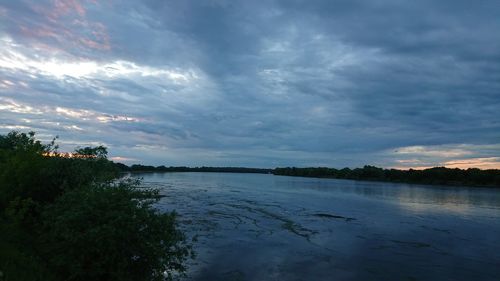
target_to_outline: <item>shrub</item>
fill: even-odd
[[[184,262],[192,251],[185,241],[183,233],[176,227],[176,213],[159,213],[152,205],[159,199],[158,190],[141,189],[138,182],[126,181],[116,182],[118,170],[115,164],[106,159],[107,149],[101,146],[94,148],[89,147],[76,149],[75,154],[59,154],[53,141],[46,145],[35,139],[35,134],[13,132],[0,136],[0,280],[55,280],[170,280],[185,271]]]
[[[184,235],[175,227],[175,213],[159,214],[151,205],[157,200],[157,192],[149,190],[143,191],[130,183],[120,183],[113,185],[95,185],[88,188],[66,192],[44,211],[43,216],[44,227],[43,242],[47,245],[45,252],[51,266],[64,280],[170,280],[177,273],[182,273],[185,269],[182,263],[190,253],[190,248],[185,243]]]

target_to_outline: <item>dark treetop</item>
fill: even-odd
[[[377,181],[400,182],[422,184],[453,185],[475,186],[494,187],[500,187],[500,170],[482,170],[475,168],[470,168],[466,170],[456,168],[452,169],[443,167],[438,167],[422,170],[412,170],[384,169],[372,166],[365,166],[362,168],[349,169],[351,168],[338,169],[322,167],[312,168],[299,168],[291,167],[274,169],[272,174],[279,175],[328,178]]]
[[[212,172],[235,173],[258,173],[279,175],[308,177],[329,178],[359,180],[394,182],[399,182],[421,184],[451,185],[493,187],[500,187],[500,170],[482,170],[475,168],[465,169],[438,167],[422,170],[413,170],[385,169],[367,165],[362,168],[357,168],[353,169],[347,168],[340,169],[321,167],[316,167],[300,168],[292,167],[269,169],[234,167],[180,167],[152,166],[136,164],[130,166],[120,163],[115,163],[116,167],[125,172]]]

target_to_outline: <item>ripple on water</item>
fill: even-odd
[[[454,206],[447,203],[448,190],[405,185],[376,183],[373,187],[366,183],[358,186],[356,182],[348,181],[277,177],[267,175],[209,174],[196,173],[182,174],[171,173],[166,175],[144,175],[144,185],[161,189],[162,198],[156,207],[164,211],[177,210],[180,226],[194,241],[197,258],[190,262],[187,280],[411,280],[498,280],[500,264],[500,247],[497,240],[500,235],[500,193],[486,190],[465,192],[450,190]]]

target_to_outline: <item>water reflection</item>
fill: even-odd
[[[471,205],[479,207],[496,209],[500,209],[500,190],[489,188],[466,187],[438,186],[418,185],[399,183],[391,183],[360,181],[329,179],[316,179],[300,178],[300,180],[290,177],[283,177],[285,180],[278,181],[278,184],[287,184],[294,188],[314,190],[324,192],[339,192],[349,194],[354,194],[377,199],[396,200],[405,205],[404,203],[417,203],[422,204],[441,205],[451,210],[449,211],[460,210]]]
[[[500,247],[497,241],[500,236],[500,191],[494,189],[430,186],[337,180],[301,178],[266,175],[238,174],[171,173],[143,175],[145,184],[160,187],[165,196],[157,207],[164,210],[177,209],[182,226],[189,235],[198,237],[195,247],[199,257],[191,264],[188,280],[439,280],[496,280],[500,263]]]

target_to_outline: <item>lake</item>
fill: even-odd
[[[197,257],[189,263],[188,280],[259,280],[455,280],[500,280],[500,189],[411,185],[404,184],[279,176],[259,174],[199,173],[140,173],[144,185],[159,188],[164,196],[156,206],[163,211],[177,210],[181,228],[192,238]]]

